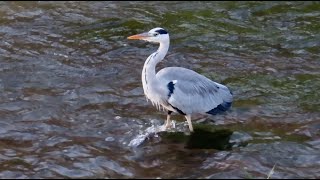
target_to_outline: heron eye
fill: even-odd
[[[155,38],[158,34],[159,36],[159,33],[154,33]]]

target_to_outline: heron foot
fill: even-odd
[[[175,121],[168,121],[170,122],[167,121],[164,126],[166,131],[167,130],[168,130],[173,128],[174,130],[175,126]]]
[[[172,128],[172,123],[167,123],[166,122],[165,127],[166,130]]]
[[[172,126],[172,124],[170,116],[171,112],[169,111],[168,110],[167,119],[165,125],[165,130],[167,130],[171,128]]]

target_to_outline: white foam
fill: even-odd
[[[145,140],[151,136],[153,136],[157,137],[157,133],[160,132],[167,131],[165,127],[165,125],[160,125],[162,126],[152,124],[152,125],[153,126],[149,127],[141,133],[139,134],[133,139],[129,142],[128,146],[133,147],[137,147],[142,144]],[[174,121],[172,121],[172,127],[175,128],[176,124],[176,122]]]

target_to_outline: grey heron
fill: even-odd
[[[192,70],[181,67],[167,67],[162,69],[156,73],[156,65],[163,60],[168,51],[170,42],[169,34],[164,28],[156,27],[147,32],[130,36],[127,39],[135,39],[158,43],[160,44],[158,50],[150,55],[145,61],[142,72],[142,83],[145,96],[158,108],[162,107],[167,110],[167,119],[165,125],[165,129],[171,127],[171,113],[174,112],[184,115],[187,121],[190,131],[193,132],[193,128],[191,120],[191,115],[196,113],[203,114],[210,114],[214,115],[218,113],[226,111],[231,107],[233,96],[230,90],[225,86],[216,82],[212,81],[206,77]]]

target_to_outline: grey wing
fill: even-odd
[[[231,105],[233,98],[231,93],[227,87],[221,84],[212,81],[204,76],[197,73],[191,70],[179,67],[168,67],[159,71],[156,76],[162,84],[162,86],[166,86],[168,94],[167,98],[167,102],[176,109],[181,110],[184,114],[201,113],[206,113],[215,114],[219,111],[224,111],[228,109]]]

